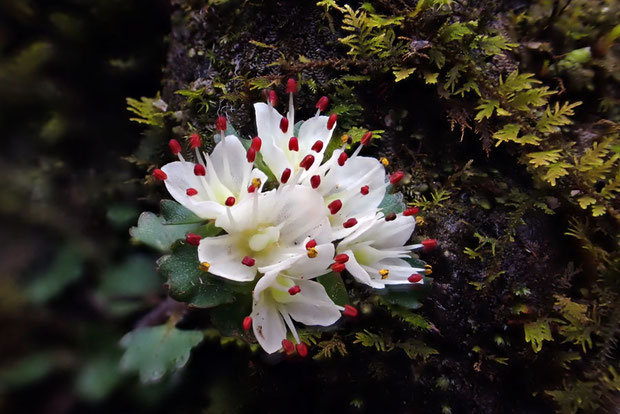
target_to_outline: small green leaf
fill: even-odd
[[[587,209],[588,206],[596,203],[596,200],[593,198],[589,196],[583,196],[577,199],[577,200],[579,204],[582,209]]]
[[[397,214],[403,212],[406,208],[403,195],[401,192],[390,194],[391,185],[386,189],[386,193],[382,201],[379,206],[379,208],[385,215],[389,214],[393,212]]]
[[[203,334],[199,331],[184,331],[170,325],[139,328],[126,334],[121,340],[120,344],[125,350],[120,362],[121,370],[132,372],[138,372],[141,382],[146,383],[156,382],[163,378],[165,374],[182,368],[188,361],[191,350],[203,340]]]
[[[75,385],[77,393],[81,398],[92,402],[101,401],[111,393],[121,381],[121,374],[118,369],[118,355],[112,354],[102,354],[90,360],[83,365],[77,376]]]
[[[493,134],[493,138],[497,140],[496,146],[499,146],[502,142],[517,141],[517,137],[521,127],[519,124],[506,124],[502,129],[498,131]]]
[[[53,355],[45,353],[39,353],[35,354],[31,354],[11,364],[0,372],[0,391],[4,391],[29,385],[43,378],[49,374],[54,367],[54,359]]]
[[[200,270],[196,247],[185,244],[180,244],[173,249],[173,253],[159,259],[158,263],[160,273],[166,278],[170,296],[176,300],[188,303],[193,306],[203,308],[213,307],[225,303],[231,303],[235,298],[231,288],[231,284],[248,285],[234,282],[227,282],[220,278]]]
[[[538,353],[542,348],[543,343],[545,340],[549,341],[553,341],[550,328],[549,323],[547,319],[539,319],[537,321],[525,324],[524,327],[525,340],[530,343],[534,352]]]
[[[407,78],[412,74],[415,72],[416,68],[395,68],[397,67],[393,68],[393,73],[395,77],[395,82],[398,82]]]
[[[164,219],[163,223],[167,225],[188,224],[199,223],[205,221],[189,210],[177,202],[170,200],[162,200],[160,204],[161,214]]]
[[[46,272],[42,275],[34,279],[26,288],[26,294],[33,303],[39,304],[47,301],[59,294],[69,285],[80,277],[82,273],[82,256],[76,247],[68,245],[64,245],[58,253],[54,261]]]
[[[328,274],[321,276],[316,279],[325,289],[328,295],[337,305],[342,306],[349,304],[349,299],[347,291],[341,276],[339,274],[332,272],[328,273]]]
[[[177,240],[185,238],[187,233],[196,231],[201,226],[197,223],[187,224],[165,224],[165,219],[150,212],[143,212],[139,217],[137,226],[130,229],[129,233],[134,239],[163,252],[170,250],[171,245]]]

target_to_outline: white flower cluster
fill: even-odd
[[[394,184],[403,177],[400,171],[387,178],[384,165],[376,159],[359,155],[361,148],[369,144],[372,134],[367,133],[353,154],[348,157],[344,146],[323,163],[324,154],[336,124],[337,115],[321,116],[328,102],[325,96],[318,101],[316,115],[302,123],[295,137],[293,96],[297,89],[295,80],[290,79],[287,84],[289,107],[285,118],[275,108],[277,97],[272,90],[268,103],[255,103],[258,134],[247,150],[237,136],[225,135],[226,119],[220,116],[217,123],[219,141],[210,155],[199,151],[201,140],[197,134],[190,136],[190,145],[195,151],[195,159],[189,162],[182,157],[180,143],[170,140],[170,149],[180,159],[154,171],[154,175],[164,181],[171,197],[201,218],[215,221],[215,225],[225,231],[225,235],[201,238],[193,234],[188,235],[187,241],[198,246],[198,255],[202,268],[217,276],[237,282],[250,282],[259,277],[253,293],[253,311],[243,322],[245,330],[252,327],[256,338],[266,352],[273,353],[282,348],[291,353],[296,348],[300,355],[307,355],[307,348],[299,339],[293,321],[309,325],[327,326],[336,323],[342,312],[353,317],[358,311],[350,306],[340,307],[332,301],[321,284],[312,279],[332,271],[339,272],[346,270],[359,282],[379,289],[391,284],[423,283],[421,268],[414,268],[405,260],[414,249],[434,246],[433,239],[414,245],[406,245],[414,230],[416,209],[409,209],[400,214],[386,216],[378,209],[389,183]],[[277,181],[271,191],[262,191],[268,176],[253,165],[258,153]],[[297,346],[287,339],[287,327],[291,332]]]

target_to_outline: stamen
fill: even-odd
[[[194,167],[194,174],[197,176],[204,176],[206,175],[206,171],[204,166],[200,164],[195,164]]]
[[[288,289],[288,293],[292,296],[293,296],[299,293],[301,290],[300,286],[296,285],[295,285]]]
[[[317,107],[319,113],[325,110],[329,102],[329,100],[326,96],[322,96],[318,101],[316,105],[316,109]]]
[[[315,248],[317,246],[317,242],[313,239],[309,241],[308,241],[305,246],[307,250],[308,249]]]
[[[169,147],[173,155],[178,155],[181,151],[182,149],[180,143],[175,139],[171,139],[169,142]]]
[[[310,258],[316,258],[318,255],[318,250],[314,247],[311,247],[307,248],[307,256]]]
[[[305,343],[302,342],[296,345],[296,349],[300,357],[304,358],[308,355],[308,351],[307,347]]]
[[[432,266],[428,264],[426,264],[425,267],[425,274],[428,275],[432,274]]]
[[[423,278],[423,276],[419,274],[415,273],[410,276],[409,275],[408,281],[411,283],[416,283],[420,282]]]
[[[360,142],[362,146],[367,146],[369,145],[373,134],[372,131],[367,131],[361,139]]]
[[[428,240],[423,240],[421,243],[423,246],[424,251],[427,252],[434,250],[437,246],[437,241],[434,239],[426,239]]]
[[[192,233],[188,233],[186,236],[186,242],[191,245],[198,246],[202,238],[200,235]]]
[[[390,183],[394,185],[395,184],[399,182],[404,176],[404,174],[402,171],[398,171],[390,175],[389,179]]]
[[[356,317],[358,314],[358,310],[354,307],[349,305],[345,305],[344,308],[343,314],[347,316],[354,317]]]
[[[322,150],[323,146],[323,141],[319,140],[317,140],[310,149],[318,153],[319,152]]]
[[[291,171],[290,168],[286,168],[283,172],[280,179],[281,183],[285,184],[289,179],[291,175]]]
[[[321,178],[319,175],[315,175],[311,177],[310,182],[313,189],[317,189],[321,182]]]
[[[289,125],[289,121],[286,117],[282,117],[280,123],[280,129],[281,129],[283,133],[287,133]]]
[[[298,137],[291,137],[289,141],[289,143],[288,147],[290,151],[299,151]]]
[[[314,156],[310,154],[307,154],[302,160],[299,165],[302,168],[309,170],[315,160]]]
[[[295,347],[293,343],[289,340],[288,339],[284,339],[283,341],[282,339],[282,347],[288,355],[294,352],[295,351]]]
[[[210,268],[210,263],[206,262],[201,262],[199,266],[199,269],[204,272],[208,272]]]
[[[195,189],[193,188],[189,188],[186,190],[186,194],[189,196],[193,196],[197,194],[199,192]]]
[[[389,270],[387,269],[380,269],[379,272],[380,276],[381,274],[381,279],[384,280],[388,278],[389,274]]]
[[[350,228],[356,225],[357,224],[357,220],[355,218],[351,218],[349,219],[343,223],[343,227],[346,228]]]
[[[338,116],[337,114],[331,114],[329,117],[327,124],[327,129],[330,130],[333,128],[337,120]]]
[[[331,211],[329,212],[333,215],[337,213],[341,210],[342,204],[341,200],[337,199],[328,204],[327,208]]]
[[[249,256],[246,256],[242,259],[241,263],[249,267],[251,267],[255,265],[255,259]]]
[[[290,77],[287,81],[286,93],[296,93],[297,91],[297,84],[295,79],[291,78]]]
[[[350,144],[352,141],[351,137],[347,134],[343,134],[341,137],[341,143],[347,145],[345,144]]]
[[[348,155],[344,152],[342,152],[339,156],[337,161],[339,166],[344,166],[344,165],[348,158]]]
[[[252,324],[252,317],[250,316],[246,316],[243,321],[243,329],[247,331],[251,328]]]
[[[254,188],[258,189],[261,186],[262,182],[260,178],[256,177],[254,177],[251,182],[251,184]]]
[[[270,90],[269,93],[269,101],[273,107],[277,106],[278,100],[276,92],[274,90]]]
[[[190,135],[190,148],[192,148],[192,149],[200,147],[202,144],[200,136],[196,133],[194,133]]]
[[[251,163],[253,163],[255,160],[256,156],[256,152],[255,148],[251,147],[247,150],[246,157],[247,161]]]
[[[227,198],[225,202],[225,205],[229,207],[233,206],[235,203],[236,202],[235,197],[234,197],[231,196]]]
[[[260,137],[257,136],[252,139],[251,148],[255,148],[253,149],[257,152],[260,151],[262,145],[262,141]]]
[[[387,158],[383,157],[381,157],[379,161],[386,167],[389,166],[389,162]]]
[[[419,224],[420,226],[424,224],[424,220],[423,217],[419,216],[417,216],[416,215],[415,220],[418,226]]]
[[[339,254],[334,257],[334,261],[338,263],[345,263],[349,260],[349,256],[346,254]]]
[[[254,185],[249,185],[247,189],[248,193],[254,193],[256,191],[256,187],[252,186]]]
[[[226,130],[227,126],[227,121],[225,117],[224,116],[220,116],[217,118],[216,125],[216,131],[220,131],[222,132]]]
[[[403,215],[406,216],[411,216],[416,214],[419,212],[419,208],[417,207],[411,207],[413,208],[409,208],[405,210],[404,209]]]
[[[345,264],[343,263],[335,263],[331,265],[332,272],[333,271],[339,273],[344,271],[346,268]]]
[[[361,187],[360,192],[363,195],[367,195],[369,192],[369,186],[367,185]]]
[[[162,170],[160,169],[156,169],[154,170],[153,170],[152,174],[157,180],[161,180],[162,181],[167,179],[168,178],[166,173]]]
[[[393,211],[392,213],[389,213],[385,218],[386,221],[391,221],[395,220],[397,216],[396,215]]]

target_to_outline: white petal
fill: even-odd
[[[254,335],[263,349],[268,353],[273,353],[278,351],[282,346],[282,342],[286,337],[286,328],[276,304],[268,295],[264,295],[253,302],[253,310],[251,316],[253,320],[252,324]]]
[[[285,273],[289,276],[302,279],[310,279],[324,274],[329,271],[329,266],[333,263],[334,253],[334,247],[332,243],[327,243],[325,244],[317,245],[316,248],[318,255],[313,258],[308,257],[306,251],[302,256],[289,266]]]
[[[300,150],[303,148],[309,150],[314,143],[318,140],[323,141],[323,148],[321,152],[321,160],[323,153],[331,139],[335,126],[331,130],[327,129],[327,124],[329,117],[325,116],[320,116],[316,117],[313,117],[305,121],[301,126],[298,135]]]
[[[410,238],[415,228],[416,222],[414,216],[406,216],[400,215],[393,221],[378,220],[372,228],[367,233],[365,237],[368,240],[373,240],[372,246],[381,249],[385,249],[403,246]]]
[[[354,254],[351,250],[348,250],[343,252],[349,256],[349,259],[346,264],[346,268],[349,273],[359,282],[375,288],[383,288],[385,284],[374,282],[368,273],[357,261]]]
[[[377,273],[376,275],[371,275],[375,282],[379,282],[379,280],[385,284],[410,284],[408,279],[413,273],[417,273],[415,268],[412,267],[409,263],[402,259],[396,258],[391,258],[389,259],[385,259],[377,263],[376,265],[379,269],[383,268],[389,270],[389,276],[385,279],[381,280],[381,276]]]
[[[238,197],[242,191],[248,189],[250,172],[253,166],[246,160],[246,151],[240,141],[236,136],[231,135],[226,137],[216,145],[210,157],[214,169],[217,173],[217,176],[221,183],[234,195]]]
[[[257,270],[256,266],[250,267],[245,265],[241,262],[244,256],[242,252],[238,250],[238,236],[226,235],[214,237],[207,237],[202,239],[198,247],[198,256],[200,262],[206,262],[210,264],[209,273],[231,280],[241,282],[245,282],[254,280]]]
[[[264,103],[254,103],[255,110],[258,136],[262,139],[261,153],[264,161],[269,168],[278,179],[286,168],[292,168],[285,154],[285,148],[288,148],[288,140],[292,134],[293,126],[289,125],[289,130],[287,134],[282,133],[279,127],[282,116],[278,111]]]
[[[307,325],[312,325],[329,326],[336,322],[340,317],[339,307],[332,302],[321,283],[307,280],[298,280],[297,283],[301,289],[299,293],[293,296],[293,300],[287,303],[280,305],[293,319]]]

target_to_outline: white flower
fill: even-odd
[[[227,209],[226,213],[216,218],[215,225],[225,230],[227,234],[220,236],[201,239],[198,249],[199,261],[208,263],[210,273],[235,281],[252,281],[258,272],[262,273],[279,271],[291,267],[308,270],[307,278],[320,274],[316,269],[326,270],[333,259],[334,249],[327,211],[319,194],[309,188],[301,186],[287,186],[265,193],[254,193],[235,206]],[[305,246],[311,239],[314,245],[310,249]]]
[[[299,279],[283,273],[271,272],[262,277],[256,285],[253,296],[252,325],[255,336],[262,348],[268,353],[274,353],[283,347],[287,347],[287,327],[291,332],[297,344],[302,344],[300,340],[292,320],[308,325],[329,326],[336,322],[341,316],[340,312],[343,308],[333,303],[320,283],[314,281]],[[288,346],[293,346],[289,342]]]
[[[361,219],[356,230],[338,244],[337,250],[338,254],[347,256],[345,264],[348,271],[357,281],[375,288],[383,288],[387,285],[394,284],[423,283],[420,272],[424,272],[424,268],[413,268],[404,258],[410,257],[410,252],[414,249],[425,247],[421,244],[405,246],[405,244],[410,238],[415,227],[415,220],[413,216],[398,215],[393,221],[386,221],[382,214]]]
[[[202,155],[198,152],[199,138],[196,134],[191,139],[198,139],[198,145],[191,143],[195,149],[196,163],[185,161],[180,153],[180,145],[175,141],[171,141],[171,149],[175,142],[178,150],[172,149],[181,160],[164,165],[161,169],[165,175],[164,182],[169,193],[175,200],[200,217],[206,219],[214,219],[226,214],[227,205],[243,200],[248,194],[248,188],[254,179],[258,179],[259,191],[268,177],[258,169],[253,169],[253,163],[247,160],[246,151],[238,138],[233,135],[222,137],[210,156],[204,152]]]

